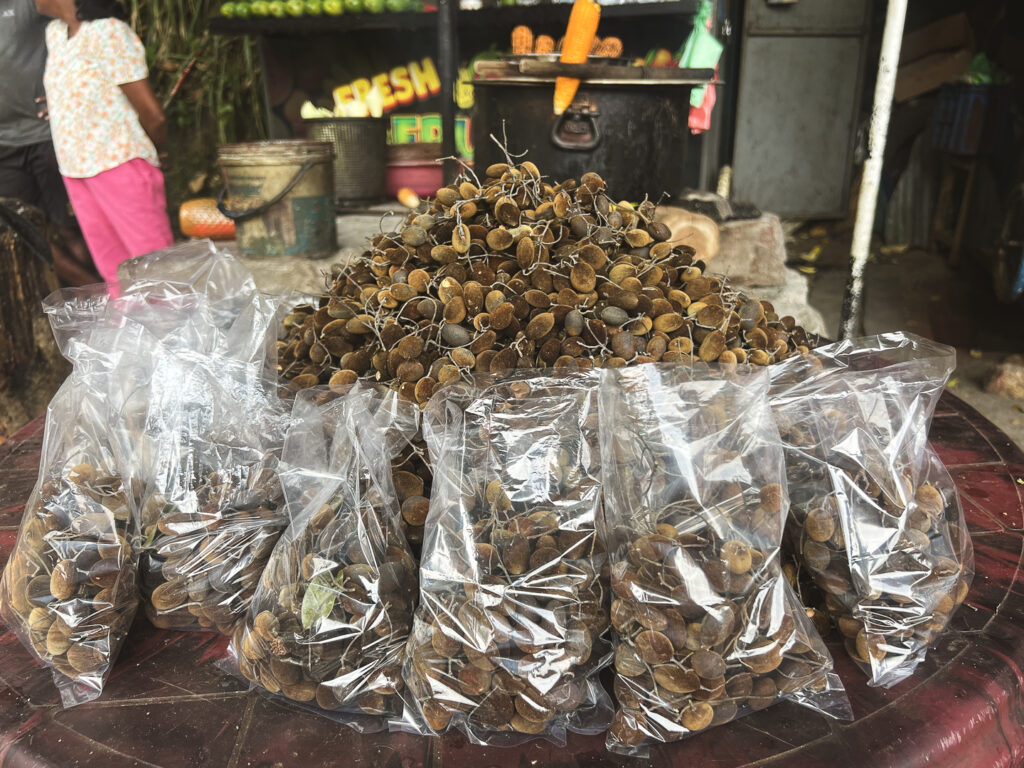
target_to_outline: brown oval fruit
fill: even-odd
[[[766,708],[775,702],[778,696],[778,690],[775,681],[769,677],[761,677],[754,681],[751,693],[748,698],[748,703],[753,710],[757,711]]]
[[[697,691],[700,687],[700,681],[696,673],[673,665],[663,665],[654,668],[654,678],[658,685],[673,693],[691,693]]]
[[[674,651],[671,641],[662,633],[652,630],[648,630],[638,634],[635,640],[636,653],[643,662],[654,665],[664,664],[672,658]]]
[[[545,312],[537,315],[527,324],[526,331],[526,335],[528,339],[538,339],[546,335],[552,331],[555,323],[554,316],[549,312]]]
[[[581,293],[588,293],[594,289],[596,285],[596,274],[593,268],[586,261],[580,261],[573,266],[570,272],[570,280],[573,288]]]
[[[771,513],[776,513],[782,510],[782,489],[780,485],[774,483],[764,486],[760,492],[760,496],[761,506]]]
[[[808,536],[816,542],[822,543],[828,541],[832,537],[836,530],[835,519],[829,511],[823,508],[816,508],[810,512],[804,522],[804,526]]]
[[[690,663],[695,673],[701,678],[708,680],[722,678],[726,672],[726,664],[721,655],[712,651],[700,649],[694,652],[690,659]]]
[[[73,560],[62,560],[55,566],[50,578],[50,592],[56,600],[66,600],[73,596],[78,584],[78,572]]]
[[[614,665],[617,672],[627,677],[635,677],[642,674],[647,671],[647,667],[634,648],[626,643],[620,643],[615,653]]]
[[[681,725],[690,731],[698,731],[702,730],[710,725],[714,716],[714,711],[711,705],[704,702],[692,703],[683,710],[680,716],[680,721]]]
[[[82,674],[90,674],[95,673],[103,667],[107,661],[105,654],[97,647],[91,644],[78,643],[69,647],[66,652],[66,657],[68,662],[74,670]]]
[[[735,540],[731,540],[724,543],[721,548],[721,557],[732,574],[743,574],[748,572],[752,565],[753,557],[751,549],[745,543]]]
[[[726,348],[726,341],[725,336],[720,330],[716,330],[707,335],[701,344],[698,354],[701,360],[708,362],[715,362]]]
[[[170,611],[184,604],[188,598],[187,588],[182,584],[174,582],[166,582],[155,588],[149,600],[157,611]]]

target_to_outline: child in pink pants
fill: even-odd
[[[48,53],[44,82],[54,147],[72,206],[101,276],[116,289],[118,265],[127,259],[173,245],[173,237],[167,216],[164,184],[156,149],[166,137],[166,120],[149,84],[143,44],[124,20],[124,11],[118,0],[35,0],[40,13],[54,18],[45,31]]]

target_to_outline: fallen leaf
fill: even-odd
[[[953,376],[948,382],[947,387],[952,389],[959,385],[959,379]]]
[[[975,359],[979,359],[983,357],[983,351],[976,349],[970,349],[969,352],[970,357]]]
[[[822,250],[821,244],[817,245],[808,252],[802,255],[801,259],[808,262],[816,262],[820,255]]]
[[[303,628],[307,629],[314,624],[330,615],[338,593],[329,572],[317,575],[308,586],[301,607],[301,621]]]
[[[879,250],[881,255],[885,256],[900,255],[907,252],[912,247],[908,244],[896,244],[892,245],[882,245]]]

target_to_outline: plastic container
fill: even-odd
[[[428,142],[389,145],[387,149],[386,188],[389,197],[396,197],[400,188],[408,187],[421,197],[433,197],[439,187],[444,186],[443,167],[440,161],[441,153],[440,144]]]
[[[935,149],[955,154],[973,156],[994,151],[1002,144],[1007,133],[1009,106],[1009,89],[1004,86],[983,84],[949,83],[941,87],[932,122],[932,145]]]
[[[425,163],[388,163],[386,169],[386,188],[388,197],[396,197],[400,188],[407,187],[411,189],[422,198],[433,197],[438,189],[444,185],[443,178],[443,170],[441,164]]]

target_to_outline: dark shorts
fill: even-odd
[[[0,197],[16,198],[41,208],[54,223],[61,227],[71,224],[74,220],[66,190],[51,142],[41,143],[19,147],[0,146]]]

